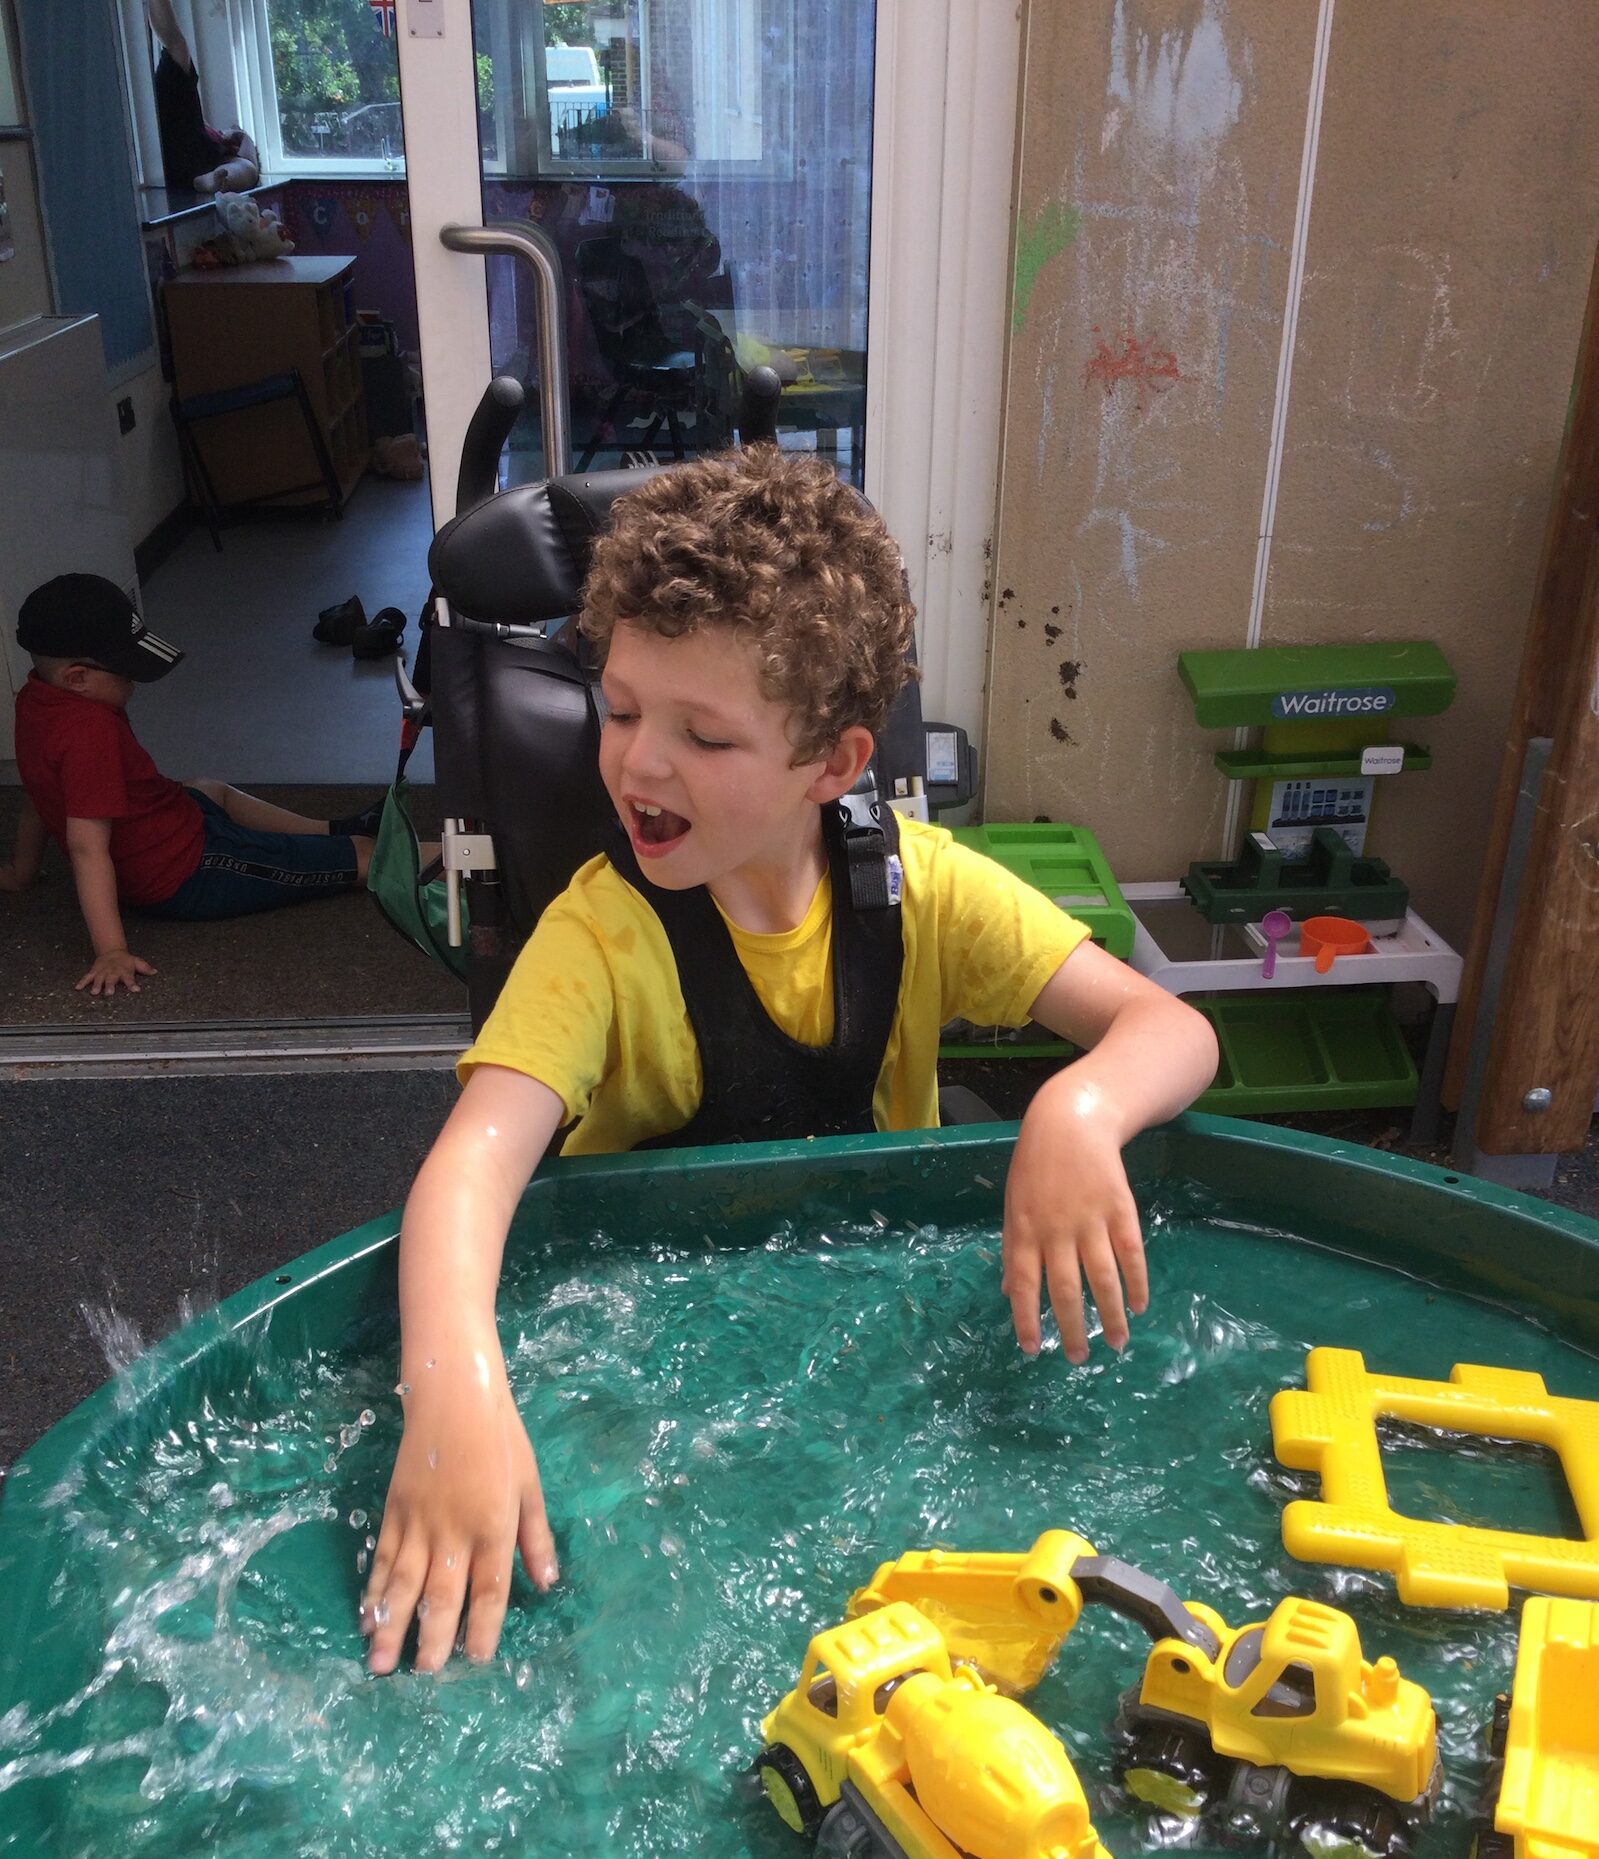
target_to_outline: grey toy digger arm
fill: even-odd
[[[1071,1578],[1080,1590],[1084,1603],[1102,1604],[1141,1627],[1154,1642],[1167,1637],[1180,1639],[1214,1660],[1220,1645],[1213,1631],[1184,1604],[1174,1591],[1163,1582],[1114,1557],[1079,1557],[1071,1568]]]

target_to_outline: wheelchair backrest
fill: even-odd
[[[435,589],[448,604],[452,623],[435,631],[430,642],[437,792],[445,817],[473,819],[494,838],[498,870],[516,943],[524,941],[543,910],[587,859],[599,852],[612,814],[598,771],[597,667],[575,624],[595,539],[608,524],[614,500],[668,466],[570,475],[505,491],[450,521],[437,534],[428,558]],[[879,739],[873,766],[879,793],[893,795],[896,781],[926,774],[919,687],[908,682]]]

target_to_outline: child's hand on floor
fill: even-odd
[[[1083,1302],[1083,1280],[1092,1292],[1106,1342],[1118,1352],[1128,1341],[1127,1309],[1142,1315],[1148,1300],[1147,1271],[1138,1214],[1122,1162],[1123,1118],[1092,1083],[1074,1077],[1070,1066],[1039,1089],[1022,1123],[1005,1187],[1002,1291],[1010,1301],[1018,1344],[1029,1356],[1040,1348],[1040,1300],[1045,1284],[1068,1360],[1081,1364],[1088,1354]]]
[[[370,1636],[369,1668],[378,1675],[395,1670],[413,1615],[418,1623],[415,1669],[432,1673],[443,1667],[455,1645],[465,1605],[465,1653],[474,1660],[490,1660],[497,1647],[509,1599],[513,1553],[519,1546],[525,1567],[541,1592],[553,1584],[559,1573],[533,1449],[511,1394],[497,1342],[490,1338],[484,1349],[464,1349],[455,1363],[439,1361],[414,1372],[404,1395],[406,1421],[361,1610],[362,1630]]]
[[[152,977],[158,972],[150,963],[126,950],[112,950],[97,956],[91,967],[75,985],[77,992],[86,989],[93,995],[113,995],[119,985],[126,987],[131,994],[141,992],[137,976]]]

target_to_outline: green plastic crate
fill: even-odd
[[[1126,960],[1132,953],[1136,923],[1095,837],[1084,828],[1052,822],[990,824],[951,828],[955,840],[987,855],[1046,896],[1088,927],[1093,940],[1119,959]]]
[[[1407,1106],[1415,1103],[1420,1086],[1414,1062],[1382,988],[1339,988],[1259,993],[1251,992],[1192,997],[1189,1003],[1210,1020],[1219,1040],[1220,1058],[1216,1082],[1197,1102],[1203,1110],[1245,1115],[1332,1109]]]

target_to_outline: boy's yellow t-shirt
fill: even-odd
[[[483,1030],[456,1068],[463,1084],[479,1064],[499,1065],[536,1078],[558,1094],[575,1124],[564,1145],[565,1154],[618,1152],[683,1127],[697,1110],[703,1086],[700,1059],[665,930],[655,912],[603,856],[586,863],[539,920]],[[940,1026],[957,1016],[982,1025],[1020,1026],[1047,980],[1090,931],[994,861],[955,842],[944,828],[904,819],[899,822],[904,956],[897,1009],[873,1098],[879,1130],[931,1127],[938,1122],[936,1063]],[[784,1033],[806,1045],[826,1045],[833,1035],[830,878],[824,874],[804,920],[790,931],[761,935],[727,922],[737,953],[766,1011]]]

